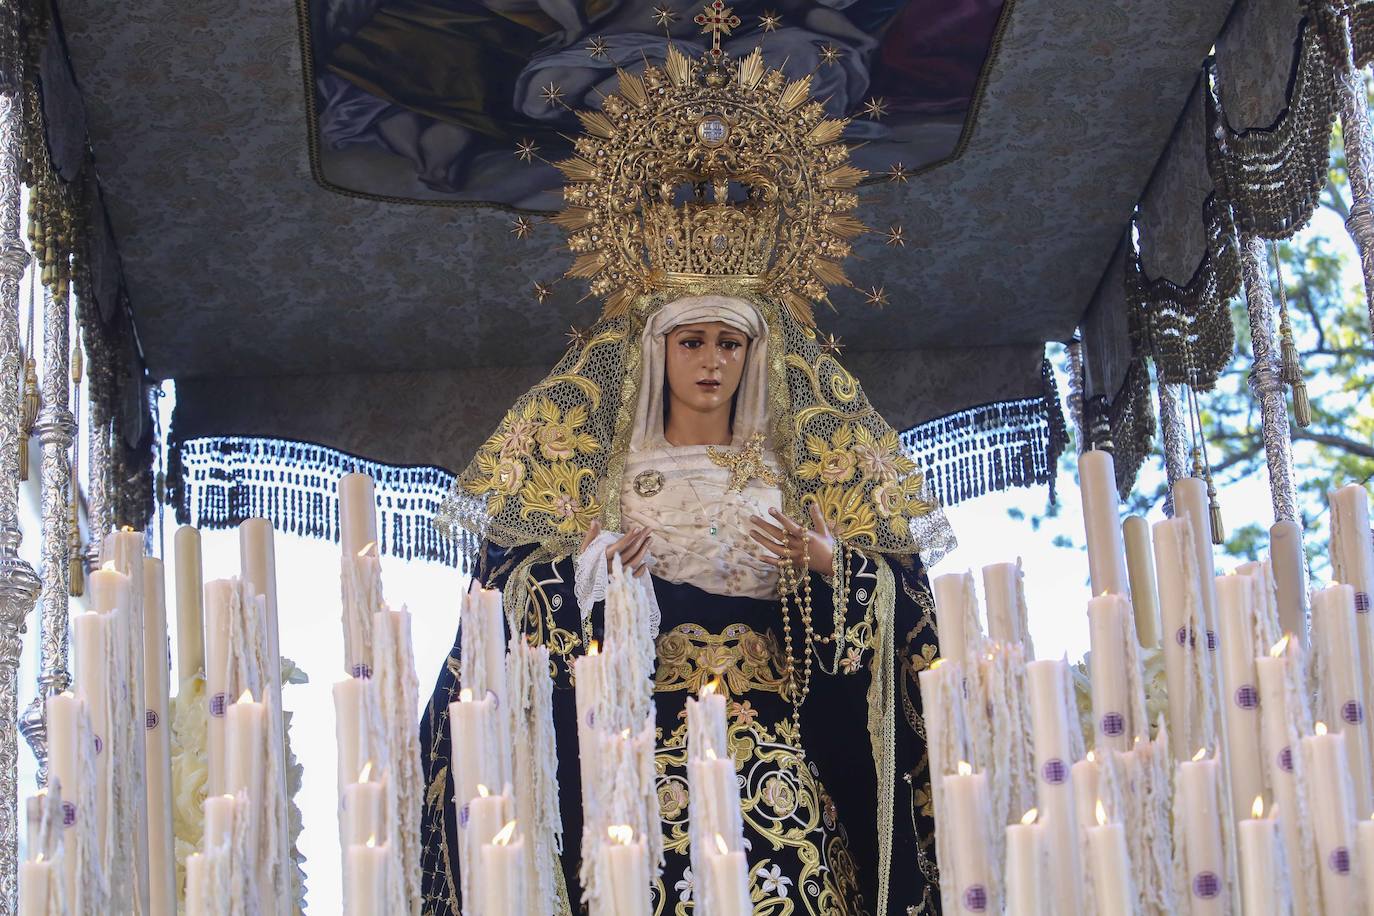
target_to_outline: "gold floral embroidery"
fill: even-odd
[[[684,690],[697,694],[710,680],[719,679],[726,694],[736,696],[755,690],[781,694],[784,683],[782,654],[772,634],[760,634],[744,624],[731,624],[718,636],[695,624],[682,624],[659,637],[657,644],[658,663],[655,674],[655,689],[660,692]]]
[[[565,462],[556,462],[548,465],[536,464],[529,479],[520,490],[521,503],[520,516],[526,519],[535,514],[548,515],[559,534],[570,535],[586,529],[599,512],[599,507],[594,498],[584,500],[581,494],[582,480],[593,480],[593,472],[588,468]]]
[[[853,480],[859,461],[859,455],[853,448],[855,440],[855,426],[845,423],[836,428],[829,441],[817,435],[811,434],[806,435],[806,450],[814,457],[798,465],[797,474],[802,480],[819,480],[826,484],[840,484]]]
[[[864,490],[859,487],[848,488],[837,485],[827,485],[803,498],[803,505],[817,504],[828,526],[839,536],[852,543],[861,539],[871,543],[877,537],[877,522],[873,507],[865,498]]]

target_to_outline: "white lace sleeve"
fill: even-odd
[[[602,531],[575,559],[574,590],[579,609],[581,621],[585,622],[597,602],[605,599],[610,576],[607,561],[607,551],[623,536],[619,533]],[[661,616],[652,586],[647,588],[650,613],[651,637],[657,638]],[[651,553],[646,552],[645,562],[646,568],[653,569],[654,561]]]

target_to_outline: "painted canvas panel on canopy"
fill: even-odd
[[[319,178],[338,189],[371,195],[433,201],[491,202],[538,210],[560,207],[560,176],[547,164],[521,162],[514,153],[519,140],[533,138],[543,159],[559,159],[570,151],[564,135],[578,132],[572,109],[598,107],[600,93],[614,90],[616,69],[641,70],[644,62],[662,63],[668,41],[700,49],[705,41],[693,19],[702,0],[318,0],[299,0],[307,9]],[[865,143],[854,160],[869,171],[885,171],[899,161],[909,170],[953,155],[998,26],[1005,0],[739,0],[731,5],[741,24],[722,40],[724,49],[738,57],[761,45],[768,63],[794,77],[815,71],[814,96],[827,100],[828,115],[855,117],[846,136]],[[871,99],[880,99],[885,113],[876,121],[863,114]]]

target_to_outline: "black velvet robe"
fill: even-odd
[[[655,680],[659,748],[656,760],[667,864],[654,889],[653,914],[692,915],[688,850],[685,699],[718,676],[726,692],[729,739],[739,772],[755,914],[878,914],[881,821],[870,722],[869,690],[874,674],[873,650],[850,649],[837,662],[833,645],[816,644],[818,659],[801,712],[800,741],[792,728],[792,704],[785,691],[781,602],[714,595],[690,585],[653,580],[662,615]],[[853,629],[876,604],[879,563],[893,571],[895,772],[887,914],[926,914],[940,911],[929,778],[916,674],[937,655],[933,605],[924,569],[916,558],[876,559],[852,552],[847,625]],[[581,821],[575,702],[569,674],[571,660],[585,650],[569,557],[529,564],[533,546],[505,550],[487,545],[480,575],[488,587],[504,588],[513,572],[526,578],[531,598],[520,625],[526,634],[549,646],[557,674],[553,699],[565,844],[563,874],[572,913],[583,912],[578,874]],[[458,916],[460,891],[455,810],[449,767],[448,704],[458,697],[459,641],[456,637],[420,726],[427,787],[423,817],[424,914]],[[833,587],[812,575],[813,630],[820,638],[832,634]],[[795,606],[790,614],[795,655],[800,661],[803,631]],[[600,637],[600,606],[590,618],[595,639]]]

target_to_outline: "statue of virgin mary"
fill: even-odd
[[[925,570],[953,541],[919,469],[831,348],[823,347],[796,292],[810,287],[766,265],[783,263],[799,235],[775,227],[800,212],[796,206],[768,209],[787,196],[755,169],[750,176],[766,190],[740,206],[718,182],[715,203],[646,205],[636,227],[647,266],[611,296],[602,320],[575,342],[546,379],[520,397],[456,483],[437,521],[481,537],[478,578],[502,593],[510,631],[550,651],[563,836],[580,836],[580,781],[572,663],[600,637],[608,564],[649,579],[655,602],[656,771],[666,864],[653,889],[653,913],[692,914],[684,703],[710,682],[727,697],[728,740],[740,786],[754,914],[870,914],[938,912],[930,788],[917,675],[937,654],[934,609]],[[459,916],[461,905],[447,710],[460,689],[457,639],[420,725],[427,784],[423,822],[424,913]],[[728,95],[755,90],[797,108],[752,56],[725,75],[705,63],[698,72],[670,56],[668,71],[621,78],[623,97],[627,79],[704,94],[712,105],[671,112],[719,112],[720,124],[696,131],[704,143],[729,145],[738,123]],[[587,190],[601,179],[565,163],[574,215],[564,224],[598,225]],[[581,913],[576,843],[569,843],[558,871],[561,911]],[[743,224],[776,228],[778,249],[763,250]],[[637,267],[602,251],[601,268],[621,280]],[[824,115],[803,107],[806,136],[838,137],[814,128]],[[834,173],[834,144],[817,143],[814,159]],[[685,154],[713,182],[707,154]],[[824,206],[852,206],[844,192],[831,191]],[[821,224],[848,231],[842,218],[831,213]],[[734,147],[734,165],[747,158],[748,146]]]

